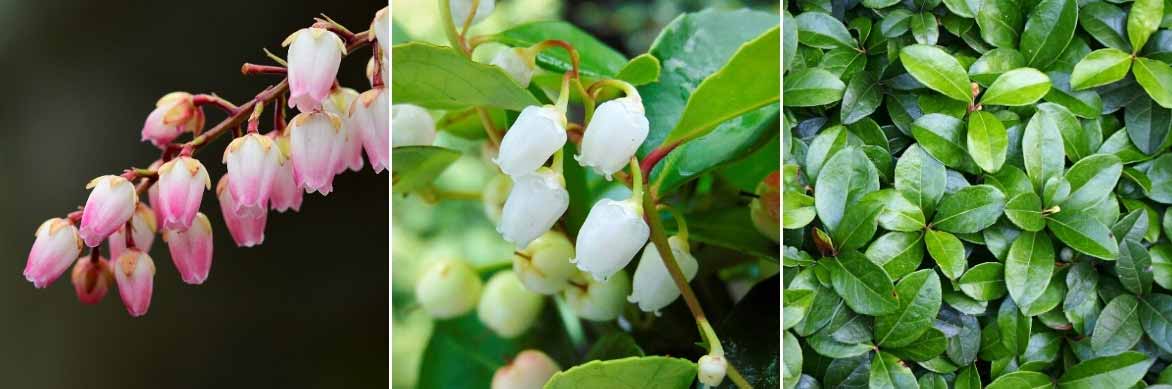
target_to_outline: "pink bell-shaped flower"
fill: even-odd
[[[156,108],[148,115],[142,130],[142,141],[149,141],[156,146],[161,148],[170,143],[184,132],[196,130],[203,127],[205,118],[202,110],[194,104],[194,96],[184,92],[172,92],[159,99],[156,104]]]
[[[362,93],[352,104],[349,110],[349,118],[351,122],[351,130],[360,133],[360,137],[367,156],[375,172],[379,173],[389,165],[390,135],[390,126],[388,110],[390,106],[388,94],[384,88],[380,87]]]
[[[232,181],[229,188],[236,202],[234,212],[239,215],[247,217],[254,217],[267,211],[274,180],[283,161],[284,157],[280,149],[271,138],[257,133],[250,133],[233,140],[225,150],[223,158],[229,173],[238,179]]]
[[[323,107],[325,111],[335,115],[342,119],[342,124],[346,129],[347,136],[336,165],[337,175],[348,169],[356,172],[361,170],[364,166],[362,155],[362,149],[363,145],[362,132],[357,130],[348,118],[348,112],[352,104],[358,98],[359,93],[353,89],[347,88],[335,88],[323,103]]]
[[[210,188],[210,178],[206,169],[200,161],[190,157],[182,156],[164,163],[158,170],[159,201],[157,205],[163,217],[162,223],[165,229],[188,229],[199,210],[204,191]]]
[[[186,230],[165,230],[163,237],[169,247],[172,259],[182,278],[185,283],[195,285],[201,284],[207,279],[212,262],[213,248],[213,239],[211,225],[206,215],[199,213],[191,227]]]
[[[289,94],[288,103],[290,107],[296,106],[302,113],[320,110],[323,101],[329,93],[335,80],[342,56],[347,52],[344,42],[334,33],[322,28],[304,28],[293,33],[281,44],[288,47],[288,66]]]
[[[41,223],[35,234],[36,238],[29,254],[23,274],[27,280],[33,283],[36,288],[45,288],[63,274],[80,253],[82,248],[82,242],[78,230],[68,219],[54,218]]]
[[[72,269],[71,278],[72,283],[79,301],[85,304],[95,304],[101,301],[107,293],[112,276],[112,271],[108,261],[104,258],[99,257],[95,259],[87,256],[78,259]]]
[[[140,202],[137,206],[134,215],[131,220],[131,224],[133,229],[133,239],[135,246],[144,252],[149,252],[154,240],[158,228],[155,213],[151,208]],[[124,225],[108,237],[109,251],[110,257],[117,258],[127,248],[125,231],[126,227]]]
[[[138,317],[146,314],[149,308],[153,291],[153,278],[156,270],[153,261],[149,255],[135,248],[131,248],[123,252],[115,261],[113,268],[114,277],[117,284],[119,293],[124,305],[131,316]]]
[[[104,240],[130,220],[135,211],[138,198],[136,188],[125,177],[110,175],[94,178],[85,188],[92,189],[84,208],[79,233],[81,237],[89,247],[97,247]]]
[[[271,209],[281,212],[291,209],[295,212],[299,210],[303,200],[304,192],[295,180],[292,162],[288,157],[289,138],[286,134],[282,136],[275,136],[275,142],[279,147],[285,157],[274,176],[270,198],[270,205]]]
[[[216,191],[224,220],[235,243],[240,247],[250,247],[263,243],[265,225],[267,221],[267,213],[263,213],[257,216],[245,217],[235,214],[236,203],[228,187],[230,180],[229,175],[224,175],[217,185]]]
[[[308,193],[318,192],[327,196],[332,190],[332,182],[336,172],[336,165],[342,153],[347,134],[346,129],[342,127],[340,117],[324,112],[312,112],[302,113],[293,118],[289,128],[290,138],[290,151],[293,163],[294,178]]]

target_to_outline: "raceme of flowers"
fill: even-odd
[[[141,139],[161,149],[161,157],[147,169],[129,169],[122,174],[96,177],[85,187],[91,191],[82,210],[47,220],[38,229],[23,275],[38,288],[46,288],[73,265],[71,277],[79,301],[90,305],[101,301],[111,285],[115,285],[126,308],[132,316],[142,316],[149,310],[156,266],[149,253],[156,234],[161,234],[183,282],[196,285],[206,282],[213,261],[213,229],[207,216],[200,211],[205,192],[213,188],[212,177],[193,153],[226,132],[235,135],[221,156],[228,172],[216,180],[214,192],[230,236],[240,248],[262,244],[268,212],[299,211],[305,193],[330,194],[336,174],[364,169],[363,151],[376,174],[389,164],[389,95],[384,85],[389,61],[389,15],[386,8],[377,12],[368,32],[353,33],[328,18],[293,33],[282,44],[289,47],[286,67],[244,64],[243,74],[286,74],[286,80],[263,91],[246,104],[239,107],[213,95],[172,92],[160,98],[142,126]],[[362,93],[340,86],[335,82],[343,56],[373,41],[373,53],[366,69],[371,88]],[[227,111],[228,118],[206,132],[203,107],[209,104]],[[261,112],[271,103],[274,128],[266,132],[259,131]],[[300,112],[285,123],[284,103]],[[175,141],[189,132],[192,140],[180,144]],[[106,242],[108,257],[102,255],[99,247]],[[247,131],[236,128],[246,121]]]

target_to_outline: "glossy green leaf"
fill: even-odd
[[[1094,1],[1084,5],[1079,12],[1079,18],[1080,26],[1102,45],[1122,51],[1131,52],[1131,46],[1127,39],[1125,28],[1127,14],[1120,8],[1108,2],[1102,1]]]
[[[1151,98],[1161,106],[1167,108],[1172,108],[1172,67],[1161,61],[1139,57],[1135,59],[1133,70],[1136,80],[1144,89]]]
[[[1045,228],[1045,221],[1042,214],[1042,204],[1040,198],[1032,192],[1024,192],[1006,201],[1005,212],[1006,217],[1016,226],[1026,231],[1040,231]]]
[[[1127,34],[1134,53],[1145,45],[1151,34],[1157,30],[1160,24],[1164,14],[1164,0],[1136,0],[1129,11],[1127,22]]]
[[[870,365],[869,389],[897,389],[918,387],[915,377],[909,367],[897,358],[885,352],[877,352]]]
[[[1034,5],[1026,22],[1020,38],[1020,48],[1027,61],[1027,65],[1036,68],[1045,68],[1058,58],[1073,37],[1078,21],[1078,3],[1074,0],[1043,0]]]
[[[883,267],[888,274],[893,280],[902,278],[918,268],[923,258],[925,251],[922,233],[893,232],[883,234],[868,246],[864,254],[871,261]]]
[[[1035,103],[1048,93],[1051,87],[1051,82],[1047,75],[1033,68],[1019,68],[1001,74],[981,96],[981,104],[988,105],[1021,106]],[[1043,0],[1047,1],[1070,1],[1068,0]]]
[[[1040,297],[1044,290],[1043,285],[1048,285],[1054,269],[1055,253],[1053,246],[1048,234],[1037,232],[1024,232],[1012,243],[1005,265],[1005,281],[1008,292],[1015,302],[1022,305],[1028,305]]]
[[[974,233],[989,227],[1002,215],[1005,204],[1005,197],[998,189],[990,185],[973,185],[944,196],[936,213],[931,223],[936,229],[956,233]]]
[[[1102,311],[1097,321],[1091,338],[1092,346],[1097,355],[1116,355],[1131,349],[1143,337],[1143,332],[1139,318],[1139,302],[1134,296],[1123,294],[1110,301]]]
[[[882,97],[880,84],[870,72],[860,72],[852,77],[846,85],[842,100],[840,115],[841,121],[845,124],[853,124],[871,115],[879,106],[882,102]]]
[[[894,313],[875,318],[874,330],[875,334],[874,338],[877,345],[885,347],[901,347],[909,345],[916,341],[932,324],[941,305],[941,286],[939,278],[933,269],[925,269],[913,273],[903,278],[896,286],[896,293],[899,298],[899,306]]]
[[[984,86],[991,85],[997,77],[1006,72],[1019,68],[1025,67],[1025,58],[1017,50],[1006,48],[998,48],[986,52],[971,65],[968,73],[972,80]]]
[[[922,12],[911,16],[909,20],[909,27],[912,32],[914,38],[917,43],[931,45],[935,45],[939,37],[939,31],[937,23],[936,16],[929,12]]]
[[[458,151],[434,146],[405,146],[392,149],[392,161],[391,170],[392,192],[397,193],[408,193],[423,189],[431,185],[434,179],[461,156]]]
[[[1147,250],[1139,242],[1132,240],[1124,240],[1119,246],[1119,253],[1116,263],[1116,269],[1120,282],[1126,290],[1137,295],[1144,295],[1150,292],[1153,279],[1151,269],[1151,259]]]
[[[991,301],[1005,296],[1007,291],[1004,279],[1004,267],[1001,263],[995,262],[985,262],[972,267],[958,280],[958,284],[962,292],[976,300],[981,301]]]
[[[1085,214],[1075,211],[1057,212],[1047,217],[1047,226],[1054,236],[1071,248],[1082,253],[1107,260],[1114,260],[1118,254],[1119,249],[1109,229],[1099,221],[1089,217]]]
[[[1110,194],[1118,181],[1123,169],[1122,163],[1116,156],[1109,154],[1096,154],[1080,160],[1070,167],[1064,177],[1070,184],[1071,191],[1069,197],[1061,204],[1061,208],[1067,211],[1084,210],[1097,204]]]
[[[1041,373],[1029,371],[1018,371],[1006,374],[997,377],[986,389],[1034,389],[1053,388],[1054,386],[1050,377]]]
[[[554,389],[590,387],[653,387],[676,388],[690,386],[696,376],[697,370],[695,363],[686,359],[657,356],[644,356],[602,361],[591,361],[554,374],[544,386],[548,389]]]
[[[946,170],[943,164],[916,145],[911,145],[897,161],[895,170],[894,187],[910,201],[924,211],[926,215],[931,214],[944,194],[946,179]]]
[[[795,17],[798,33],[798,41],[804,45],[825,49],[832,49],[837,47],[854,48],[858,45],[841,21],[828,14],[819,12],[805,12]]]
[[[918,44],[904,47],[900,52],[900,59],[905,69],[915,78],[929,88],[953,99],[963,101],[971,101],[972,97],[969,78],[963,67],[953,56],[934,46]]]
[[[1061,106],[1051,103],[1044,103],[1037,106],[1038,112],[1031,118],[1024,131],[1021,145],[1025,168],[1036,190],[1040,190],[1048,179],[1062,174],[1065,158],[1063,139],[1063,128],[1074,126],[1081,130],[1076,119],[1072,119],[1070,112]]]
[[[854,252],[847,252],[841,254],[836,261],[832,262],[834,266],[831,271],[831,277],[834,290],[852,310],[861,314],[877,316],[892,313],[898,309],[899,304],[895,295],[894,286],[884,270],[870,261],[862,255]]]
[[[783,355],[782,378],[785,388],[795,388],[798,384],[802,372],[803,359],[801,346],[796,337],[788,331],[785,331],[783,338]]]
[[[1152,267],[1153,279],[1156,284],[1165,289],[1172,288],[1172,245],[1165,243],[1161,243],[1151,247],[1149,253],[1152,263]]]
[[[1001,122],[993,114],[983,111],[977,111],[969,114],[967,133],[967,149],[974,162],[986,172],[991,173],[997,172],[1005,161],[1009,141],[1007,131]]]
[[[1147,175],[1152,184],[1152,190],[1146,195],[1151,199],[1157,202],[1165,204],[1172,204],[1172,154],[1164,154],[1153,161]]]
[[[1169,134],[1172,129],[1172,111],[1155,104],[1151,99],[1139,98],[1125,107],[1125,125],[1132,144],[1145,154],[1150,155],[1156,155],[1165,148],[1169,140]]]
[[[877,230],[879,214],[886,208],[882,199],[876,196],[877,192],[872,192],[857,203],[853,203],[846,209],[840,222],[831,235],[837,251],[852,250],[863,247],[869,243]]]
[[[627,59],[620,53],[581,29],[568,22],[558,21],[539,21],[524,24],[507,29],[494,35],[498,42],[516,47],[528,47],[549,39],[562,40],[572,45],[578,53],[580,64],[580,70],[583,75],[595,77],[617,75],[627,64]],[[536,62],[544,68],[560,73],[572,70],[572,63],[566,50],[545,50],[537,55]]]
[[[929,254],[936,262],[946,277],[952,280],[959,279],[964,273],[967,267],[967,261],[965,257],[964,247],[960,240],[950,233],[942,231],[926,230],[923,240],[926,248]]]
[[[661,69],[661,63],[657,58],[649,54],[645,53],[639,55],[632,59],[619,70],[615,77],[636,86],[653,83],[658,81]]]
[[[1106,48],[1093,51],[1076,64],[1070,78],[1071,87],[1075,90],[1081,90],[1113,83],[1126,77],[1131,66],[1132,58],[1128,53],[1116,48]]]
[[[783,66],[783,71],[789,71],[797,53],[798,39],[796,20],[788,11],[784,11],[782,26],[783,30],[782,37],[783,48],[782,52]]]
[[[820,174],[820,179],[815,188],[815,204],[819,218],[826,227],[831,230],[836,229],[843,215],[848,204],[855,204],[866,194],[879,189],[878,173],[874,166],[862,151],[857,148],[846,148],[837,153],[827,162],[827,166]]]
[[[979,27],[981,38],[993,46],[1001,48],[1016,48],[1023,25],[1022,6],[1017,0],[989,0],[981,2],[976,17],[976,21]]]
[[[912,127],[912,133],[922,149],[946,166],[965,171],[975,172],[977,168],[969,156],[965,146],[966,142],[964,124],[961,120],[947,115],[939,114],[926,114],[915,120]]]
[[[435,109],[451,109],[472,106],[487,106],[517,111],[531,105],[540,104],[527,90],[523,89],[499,67],[470,61],[451,47],[412,42],[392,47],[392,80],[391,91],[396,104],[409,103]]]
[[[1083,260],[1073,264],[1067,274],[1066,278],[1067,292],[1062,308],[1064,314],[1071,323],[1074,331],[1083,335],[1089,334],[1092,330],[1101,308],[1098,297],[1099,283],[1099,276],[1089,260]]]
[[[840,79],[833,74],[825,70],[817,68],[809,68],[792,72],[785,77],[783,96],[784,105],[788,107],[797,107],[818,106],[833,103],[842,99],[846,86]]]
[[[1153,342],[1166,352],[1172,349],[1172,296],[1158,293],[1143,297],[1139,300],[1140,322],[1144,331]]]

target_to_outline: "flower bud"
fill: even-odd
[[[564,178],[551,170],[543,168],[535,173],[521,176],[515,176],[512,188],[503,208],[501,220],[497,227],[497,231],[502,234],[505,240],[514,244],[518,250],[523,249],[532,241],[550,229],[564,213],[568,207],[569,197],[564,185]]]
[[[565,128],[566,124],[565,115],[553,106],[529,106],[524,108],[512,126],[502,140],[499,153],[494,162],[507,174],[514,177],[534,172],[540,167],[557,151],[562,148],[567,139]]]
[[[292,163],[290,160],[285,160],[278,168],[274,176],[270,200],[271,209],[281,212],[291,209],[296,212],[302,204],[304,192],[297,184],[294,177]]]
[[[149,255],[136,249],[127,249],[120,257],[116,259],[113,268],[114,277],[117,284],[120,297],[131,316],[138,317],[147,313],[153,291],[153,277],[156,271],[153,261]]]
[[[472,0],[450,0],[451,13],[453,22],[457,29],[461,29],[469,15],[472,9]],[[495,7],[495,0],[480,0],[477,5],[476,12],[473,17],[472,24],[478,23],[488,17],[493,11]]]
[[[289,46],[288,55],[289,107],[295,106],[303,113],[319,110],[323,101],[332,89],[340,64],[341,58],[346,52],[345,43],[335,34],[325,29],[312,27],[299,30],[287,37],[281,46]]]
[[[210,188],[210,177],[205,167],[196,159],[189,157],[178,157],[163,164],[158,171],[159,201],[156,205],[163,216],[162,225],[167,229],[185,229],[190,226],[201,204],[204,191]]]
[[[763,234],[776,242],[780,242],[781,229],[780,224],[780,176],[778,171],[774,171],[764,178],[762,182],[756,188],[757,197],[750,204],[750,214],[754,227]]]
[[[136,188],[126,179],[119,176],[107,175],[93,179],[85,188],[92,189],[84,208],[79,232],[81,237],[89,247],[96,247],[110,235],[124,225],[134,214],[138,200]]]
[[[212,263],[213,251],[213,242],[212,229],[207,216],[199,212],[191,227],[186,230],[165,230],[163,238],[167,242],[172,259],[182,278],[185,283],[195,285],[202,284],[207,278]]]
[[[136,208],[134,215],[131,220],[133,235],[133,240],[136,246],[140,251],[149,252],[155,238],[155,234],[158,229],[154,211],[146,205],[140,202]],[[125,233],[126,227],[124,225],[108,237],[109,254],[111,258],[118,258],[122,252],[126,249],[126,237]]]
[[[42,223],[35,232],[36,238],[29,254],[23,274],[27,280],[33,283],[36,288],[44,288],[53,282],[65,272],[69,266],[78,256],[82,248],[82,242],[78,230],[68,219],[58,218],[53,218]]]
[[[104,258],[99,258],[95,262],[91,257],[85,256],[77,259],[71,274],[71,280],[79,301],[85,304],[95,304],[101,301],[107,293],[112,276],[112,271],[108,261]]]
[[[525,48],[509,48],[498,51],[489,63],[499,67],[522,87],[526,89],[529,85],[536,68],[536,65],[533,58],[528,56]]]
[[[521,352],[507,365],[496,370],[491,385],[491,389],[541,389],[552,376],[561,370],[557,363],[544,353],[538,350],[529,349]]]
[[[509,176],[502,174],[496,174],[486,185],[482,192],[481,198],[486,217],[495,224],[498,224],[501,220],[504,205],[512,188],[512,181]]]
[[[631,280],[626,271],[619,271],[607,280],[603,281],[583,276],[574,277],[570,282],[571,286],[564,290],[566,300],[578,317],[593,321],[609,321],[617,319],[620,315],[626,303],[624,299],[631,291]]]
[[[348,169],[357,172],[363,168],[362,148],[363,144],[362,133],[349,117],[349,112],[353,103],[359,96],[358,92],[350,88],[334,88],[323,105],[324,110],[342,119],[342,126],[346,128],[347,135],[336,165],[337,175]]]
[[[722,356],[716,356],[709,354],[701,357],[698,362],[698,378],[701,383],[708,386],[713,387],[719,386],[725,377],[727,366],[727,360]]]
[[[478,307],[478,316],[481,322],[502,338],[512,338],[522,334],[534,324],[543,307],[544,300],[541,295],[536,294],[527,290],[514,273],[506,270],[498,272],[491,277],[485,286]]]
[[[658,314],[659,310],[675,301],[679,296],[681,292],[675,284],[660,255],[653,243],[649,242],[645,247],[634,277],[632,288],[634,292],[626,299],[632,303],[637,303],[641,310]],[[668,244],[677,263],[686,279],[690,281],[694,278],[698,270],[698,262],[691,254],[687,242],[677,236],[668,237]]]
[[[435,122],[427,111],[421,107],[410,104],[394,104],[391,108],[391,138],[392,147],[417,146],[431,146],[436,137]]]
[[[576,257],[571,260],[580,269],[591,274],[595,279],[604,280],[627,265],[648,240],[650,230],[640,213],[636,198],[620,201],[602,199],[592,207],[579,232],[575,245]]]
[[[379,173],[389,165],[389,150],[388,137],[390,133],[390,125],[388,121],[389,93],[382,87],[363,92],[351,105],[349,111],[349,117],[355,133],[359,133],[362,146],[375,172]],[[431,117],[427,116],[428,124],[433,128],[435,124],[430,122]],[[434,129],[432,133],[432,139],[425,143],[430,144],[434,139]]]
[[[390,18],[389,5],[376,12],[374,19],[373,19],[369,30],[374,32],[377,42],[384,53],[389,52],[391,43],[390,28]]]
[[[546,232],[531,243],[523,250],[516,252],[513,256],[513,269],[522,283],[530,290],[537,293],[549,295],[557,293],[566,288],[568,279],[579,271],[568,261],[573,257],[574,251],[571,242],[560,232],[551,230]]]
[[[466,262],[454,260],[439,260],[427,268],[416,281],[416,299],[430,316],[437,319],[448,319],[463,315],[474,307],[481,296],[482,284],[478,274]]]
[[[228,171],[236,180],[231,181],[228,188],[236,201],[234,212],[244,217],[254,217],[267,211],[273,184],[284,160],[283,154],[272,138],[256,133],[249,133],[232,141],[224,151],[223,159]]]
[[[599,174],[610,180],[613,174],[624,168],[648,135],[649,124],[639,96],[629,96],[605,102],[598,106],[584,133],[581,145],[581,154],[574,157],[583,167],[590,167]]]
[[[230,180],[227,174],[220,179],[216,191],[219,200],[224,221],[235,243],[240,247],[251,247],[263,243],[265,226],[267,221],[267,213],[253,216],[240,216],[235,212],[236,202],[228,188]]]
[[[290,152],[292,157],[294,176],[299,185],[309,193],[317,192],[327,196],[332,190],[332,182],[336,172],[336,167],[346,142],[347,130],[341,126],[341,121],[338,116],[324,112],[302,113],[293,118],[289,128],[290,136]]]
[[[202,110],[194,104],[194,96],[184,92],[172,92],[157,100],[156,107],[148,116],[141,131],[142,141],[149,141],[156,146],[161,148],[170,143],[184,132],[197,130],[202,128],[204,123],[204,115]]]

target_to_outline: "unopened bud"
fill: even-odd
[[[104,258],[99,258],[96,262],[89,256],[78,258],[72,270],[71,278],[76,294],[80,302],[87,304],[95,304],[101,301],[107,293],[113,275],[108,261]]]
[[[126,308],[131,316],[138,317],[146,314],[149,308],[153,291],[153,277],[155,273],[155,266],[149,255],[136,249],[128,249],[116,260],[113,269],[114,277],[117,283],[120,296]]]
[[[157,100],[156,107],[148,116],[145,122],[141,133],[143,141],[148,141],[160,148],[164,147],[185,132],[198,130],[202,128],[204,123],[204,115],[202,110],[194,104],[194,96],[184,92],[173,92]]]
[[[500,368],[495,373],[491,385],[491,389],[541,389],[552,376],[561,370],[557,363],[544,353],[538,350],[525,350],[517,354],[509,364]]]
[[[698,372],[699,380],[702,384],[713,387],[720,385],[726,375],[727,365],[727,360],[722,356],[708,354],[701,357],[698,362]]]
[[[126,179],[120,176],[106,175],[94,179],[85,187],[91,191],[83,211],[79,232],[81,237],[89,247],[95,247],[125,224],[134,214],[138,200],[136,188]]]
[[[542,296],[527,290],[512,271],[502,271],[493,275],[486,284],[477,309],[480,321],[498,335],[505,338],[512,338],[521,335],[535,323],[544,303]]]
[[[471,310],[477,303],[481,295],[482,285],[478,274],[466,262],[454,260],[440,260],[427,268],[421,276],[417,279],[415,289],[417,300],[429,315],[437,319],[447,319],[459,316]]]
[[[320,110],[323,101],[329,93],[335,81],[342,56],[346,51],[345,44],[336,34],[325,29],[312,27],[299,30],[290,35],[281,45],[289,47],[288,54],[289,107],[295,106],[303,113]]]
[[[620,315],[626,303],[625,299],[631,292],[631,280],[626,271],[619,271],[604,281],[582,276],[571,278],[571,285],[564,290],[566,301],[580,318],[595,321],[609,321],[617,319]]]
[[[53,282],[65,272],[81,252],[82,242],[78,230],[68,219],[54,218],[41,223],[35,234],[36,238],[29,254],[23,274],[27,280],[33,283],[36,288],[44,288]]]
[[[569,262],[574,253],[573,246],[566,236],[560,232],[551,230],[546,232],[531,243],[523,250],[516,252],[513,256],[513,269],[522,283],[530,290],[536,293],[550,295],[561,291],[567,287],[569,278],[578,272],[574,265]]]
[[[189,157],[178,157],[163,164],[158,171],[159,203],[155,205],[163,216],[161,223],[166,229],[184,229],[189,228],[199,210],[205,190],[210,189],[210,177],[206,169],[199,160]]]

